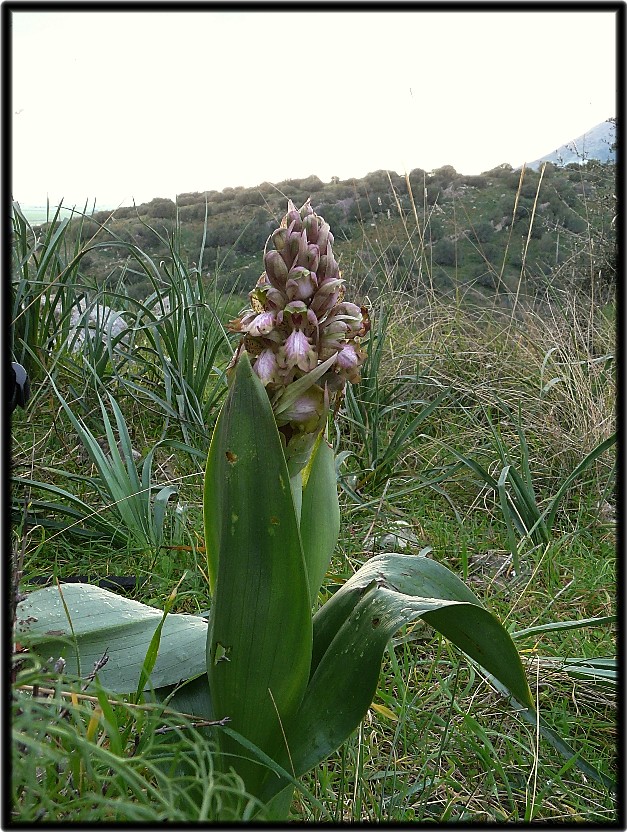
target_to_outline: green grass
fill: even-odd
[[[505,448],[517,470],[530,473],[538,509],[544,512],[574,469],[615,430],[614,318],[593,296],[558,292],[535,306],[479,308],[423,290],[394,292],[394,274],[380,272],[383,294],[372,299],[376,328],[382,308],[390,317],[372,344],[371,375],[352,390],[336,421],[336,450],[352,452],[340,469],[342,526],[339,544],[321,593],[329,594],[373,553],[368,541],[400,519],[408,523],[421,548],[459,574],[512,632],[550,623],[603,618],[616,614],[615,449],[607,448],[570,484],[557,508],[548,538],[517,538],[518,569],[514,569],[511,534],[501,499],[456,453],[477,462],[498,479]],[[221,401],[202,381],[197,389],[202,410],[193,410],[192,383],[225,370],[229,350],[177,351],[166,328],[152,327],[149,339],[139,326],[136,331],[137,362],[122,344],[109,355],[102,378],[76,390],[91,374],[81,354],[40,352],[47,334],[37,327],[33,349],[80,424],[73,423],[44,372],[39,375],[29,407],[12,418],[14,476],[66,489],[121,530],[114,543],[85,517],[70,530],[67,517],[34,505],[45,496],[35,485],[14,487],[13,549],[24,592],[36,577],[136,575],[140,581],[131,596],[160,608],[185,572],[172,611],[198,613],[210,607],[201,529],[203,453]],[[537,821],[611,823],[617,820],[616,796],[550,740],[516,713],[483,673],[422,623],[400,631],[387,648],[376,698],[361,727],[342,748],[303,780],[310,795],[296,793],[291,818],[304,821],[515,822]],[[239,782],[214,775],[205,729],[179,728],[179,741],[163,750],[156,728],[185,725],[183,718],[138,710],[129,702],[106,703],[92,685],[85,691],[98,701],[66,699],[52,668],[31,667],[24,653],[15,654],[13,819],[17,821],[224,820],[228,805],[241,818],[254,811]],[[610,657],[616,654],[615,623],[592,623],[571,630],[540,631],[518,642],[543,721],[602,776],[617,777],[616,689],[596,678],[576,678],[563,667],[565,659]],[[154,448],[149,485],[156,495],[164,486],[178,489],[165,508],[162,545],[150,535],[140,544],[101,486],[106,460],[85,450],[87,427],[96,441],[107,437],[100,395],[113,428],[119,427],[105,391],[112,392],[130,434],[123,444],[138,450],[137,478]],[[222,326],[243,306],[237,297],[223,298],[203,276],[203,302],[214,309]],[[197,273],[182,262],[172,274],[176,292],[192,285]],[[180,420],[167,410],[177,400],[167,376],[178,379],[181,408],[192,408]],[[207,783],[204,803],[187,800],[191,782]],[[448,392],[411,431],[412,419],[442,391]],[[80,268],[71,274],[68,297],[82,286]],[[56,689],[51,699],[35,695],[32,686]],[[39,269],[37,292],[54,273]],[[147,263],[155,283],[167,275]],[[28,331],[22,333],[19,350],[28,354]],[[130,498],[135,475],[126,468]],[[127,461],[110,462],[121,474]],[[28,252],[28,228],[20,229]],[[205,325],[198,314],[189,327]]]

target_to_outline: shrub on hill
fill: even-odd
[[[175,219],[176,215],[176,205],[171,199],[163,198],[155,198],[148,203],[145,207],[145,211],[149,217],[172,219]]]

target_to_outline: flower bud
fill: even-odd
[[[316,276],[309,270],[301,266],[296,266],[288,274],[288,279],[286,285],[286,292],[287,296],[290,301],[294,300],[309,301],[313,296],[317,288]]]
[[[319,319],[323,318],[334,306],[337,302],[340,295],[341,289],[337,289],[336,291],[325,294],[316,293],[312,302],[311,307]]]
[[[297,262],[301,249],[303,233],[301,232],[290,230],[287,237],[286,244],[280,253],[288,268],[288,270],[294,266]],[[306,249],[306,237],[303,249],[303,254]]]
[[[327,296],[339,290],[344,281],[340,277],[332,278],[327,278],[321,279],[319,273],[317,276],[318,288],[315,296]]]
[[[308,243],[302,259],[302,261],[299,256],[299,265],[305,266],[308,269],[313,272],[317,271],[320,258],[320,249],[316,244]]]
[[[320,282],[327,279],[330,279],[339,277],[339,266],[332,253],[321,255],[317,271],[317,275]]]
[[[288,210],[286,215],[284,221],[288,229],[298,232],[302,231],[303,227],[301,216],[300,212],[296,208],[293,202],[289,199],[288,204]]]
[[[298,247],[296,251],[296,256],[298,265],[305,265],[304,261],[306,257],[308,248],[307,236],[305,231],[302,231],[298,237]]]
[[[317,239],[316,241],[319,247],[321,254],[326,254],[326,250],[329,232],[330,232],[330,228],[329,224],[325,221],[321,221],[318,232]]]
[[[304,230],[306,231],[307,237],[310,243],[318,243],[319,227],[319,218],[313,213],[306,216],[303,221]]]
[[[271,285],[265,285],[258,282],[257,286],[250,294],[251,301],[254,309],[258,309],[268,311],[274,311],[282,309],[285,305],[286,301],[285,295],[278,289]]]
[[[344,321],[337,321],[335,320],[328,324],[322,324],[320,330],[320,343],[323,348],[339,350],[345,338],[346,333],[348,329],[348,324]]]
[[[266,273],[271,284],[277,289],[281,290],[285,288],[285,283],[287,279],[288,269],[286,264],[281,254],[275,250],[269,250],[264,257],[264,264],[266,269]]]
[[[324,395],[323,391],[317,386],[312,386],[292,403],[289,408],[282,413],[278,421],[284,424],[288,423],[292,425],[298,430],[302,432],[309,432],[313,430],[317,427],[325,408]]]
[[[333,311],[334,316],[339,317],[346,317],[361,321],[362,314],[361,309],[362,308],[351,302],[343,301],[337,305]]]
[[[308,217],[315,216],[313,209],[311,206],[310,198],[308,198],[301,208],[300,207],[299,212],[303,221]]]
[[[286,227],[280,227],[273,232],[271,236],[272,243],[277,251],[281,252],[285,247],[287,243],[288,235],[288,231]]]
[[[352,344],[349,343],[342,345],[338,353],[335,366],[345,370],[352,370],[358,366],[360,361],[360,357],[357,353],[355,346]]]

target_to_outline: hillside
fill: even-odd
[[[532,295],[543,291],[552,280],[580,279],[578,257],[589,248],[591,236],[596,240],[594,269],[606,280],[613,280],[614,256],[612,219],[616,214],[614,192],[615,165],[591,162],[585,166],[571,164],[561,168],[548,162],[543,173],[527,169],[523,177],[507,163],[476,176],[461,175],[450,165],[428,172],[415,168],[407,177],[381,170],[361,178],[323,182],[315,176],[259,186],[180,194],[175,202],[160,197],[139,205],[72,219],[69,237],[89,246],[81,267],[92,287],[112,288],[123,278],[126,293],[141,300],[153,290],[142,274],[128,267],[128,244],[135,244],[155,260],[169,261],[168,237],[176,233],[183,256],[200,265],[203,274],[216,281],[220,289],[248,292],[261,270],[263,246],[284,213],[288,197],[300,206],[309,197],[315,210],[328,221],[335,236],[334,250],[346,277],[358,284],[365,293],[375,291],[381,267],[394,277],[397,286],[422,285],[428,290],[446,294],[462,290],[475,299],[509,291]],[[590,273],[589,256],[581,274]]]
[[[528,167],[537,170],[543,162],[550,162],[557,165],[567,165],[571,163],[580,163],[595,160],[605,163],[615,161],[616,125],[615,119],[609,119],[595,126],[580,136],[562,145],[555,150],[529,163]]]

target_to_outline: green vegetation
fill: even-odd
[[[480,177],[459,177],[450,167],[404,179],[379,172],[356,182],[323,184],[314,178],[276,186],[297,202],[308,197],[331,224],[344,277],[370,310],[372,329],[362,381],[348,390],[333,426],[342,522],[338,548],[322,583],[318,602],[324,602],[382,547],[403,520],[413,535],[402,551],[439,562],[455,572],[508,629],[521,655],[541,719],[530,723],[511,707],[497,682],[421,621],[407,625],[388,642],[375,696],[363,723],[335,754],[305,775],[291,805],[291,819],[307,821],[522,822],[535,820],[616,823],[616,646],[614,269],[613,166],[589,165],[523,175],[503,166]],[[285,208],[285,197],[269,186],[179,197],[178,207],[161,199],[121,217],[84,217],[34,230],[16,207],[14,214],[13,355],[29,366],[34,392],[26,410],[13,413],[12,547],[15,602],[45,579],[131,575],[137,579],[129,597],[174,613],[206,614],[210,601],[202,519],[203,475],[210,435],[226,388],[225,371],[235,339],[226,329],[261,270],[263,245]],[[54,656],[42,665],[16,632],[13,656],[13,821],[164,821],[249,819],[261,808],[237,776],[217,772],[210,749],[220,728],[190,719],[182,701],[161,704],[111,693],[87,667],[76,686]],[[116,333],[100,319],[79,339],[71,312],[83,298],[88,310],[104,302],[120,312],[127,328]],[[258,233],[248,252],[241,245],[247,226]],[[222,221],[225,238],[211,237]]]
[[[506,303],[510,293],[537,296],[569,282],[585,287],[592,282],[606,286],[615,280],[614,218],[616,214],[615,165],[591,161],[586,165],[571,164],[563,168],[549,163],[541,171],[515,170],[507,163],[475,176],[460,175],[449,165],[430,172],[415,169],[405,176],[381,170],[359,179],[337,180],[325,184],[315,176],[253,187],[180,194],[175,202],[160,197],[142,205],[92,213],[72,221],[69,237],[101,244],[87,255],[86,271],[99,286],[111,286],[124,273],[126,291],[136,299],[144,299],[152,289],[145,274],[127,270],[126,253],[114,244],[116,239],[139,246],[156,262],[172,258],[166,238],[179,225],[179,250],[184,261],[192,263],[203,245],[205,268],[223,289],[246,292],[256,278],[260,251],[280,220],[288,196],[298,205],[310,197],[312,206],[334,228],[336,256],[343,268],[358,260],[363,281],[369,289],[375,287],[382,271],[394,275],[395,289],[428,287],[442,293],[460,293],[478,303],[497,294]]]

